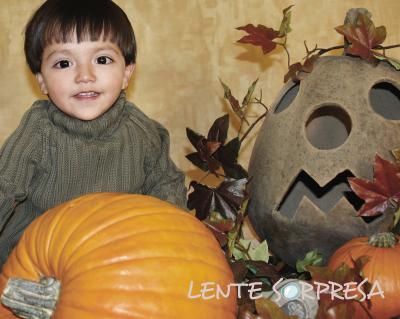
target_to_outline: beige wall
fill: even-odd
[[[371,11],[376,25],[384,24],[388,31],[387,44],[400,43],[400,24],[398,16],[400,9],[400,1],[395,0],[245,0],[115,0],[129,15],[135,29],[138,42],[138,62],[134,77],[128,90],[128,97],[138,105],[150,116],[156,119],[169,129],[171,136],[171,154],[176,163],[192,178],[195,174],[193,167],[184,157],[191,149],[184,130],[188,127],[205,134],[212,122],[226,111],[226,106],[222,101],[223,93],[217,78],[222,78],[241,99],[250,83],[256,78],[260,78],[259,85],[263,92],[265,104],[270,105],[281,88],[286,67],[285,53],[281,52],[264,57],[259,49],[234,43],[245,33],[237,31],[235,27],[249,23],[265,25],[278,28],[282,16],[281,11],[290,4],[294,4],[292,19],[293,32],[289,36],[289,44],[293,62],[304,56],[303,40],[311,47],[316,43],[323,48],[341,43],[342,39],[332,28],[342,23],[346,10],[352,7],[366,7]],[[29,16],[43,0],[1,0],[0,19],[0,56],[1,60],[0,75],[0,144],[16,128],[22,115],[35,99],[42,98],[33,77],[25,65],[23,53],[23,28]],[[254,138],[244,146],[240,161],[247,166]],[[392,50],[391,55],[400,59],[400,50]]]

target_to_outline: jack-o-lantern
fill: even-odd
[[[351,190],[347,182],[349,176],[372,179],[375,153],[391,160],[390,150],[400,146],[400,73],[386,63],[379,63],[376,67],[360,59],[347,56],[321,57],[316,63],[312,72],[304,75],[303,79],[297,84],[291,83],[285,87],[264,122],[254,147],[249,166],[249,173],[252,179],[249,185],[251,199],[249,205],[249,217],[258,235],[262,238],[266,238],[273,253],[292,265],[309,251],[315,249],[322,253],[326,260],[340,245],[354,237],[373,233],[382,223],[382,217],[368,220],[356,216],[356,212],[363,203]]]

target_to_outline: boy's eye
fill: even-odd
[[[108,64],[112,62],[112,59],[106,56],[101,56],[97,58],[96,61],[99,64]]]
[[[70,62],[66,60],[62,60],[58,62],[55,65],[56,68],[62,68],[60,69],[66,68],[70,66]]]

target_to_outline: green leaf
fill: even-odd
[[[396,70],[400,70],[400,60],[397,60],[397,59],[384,56],[383,56],[379,54],[374,54],[374,55],[377,59],[389,62]]]
[[[233,255],[236,260],[247,260],[249,259],[246,254],[246,250],[248,252],[250,248],[251,242],[251,240],[241,239],[239,241],[240,246],[238,248],[238,245],[235,245],[233,249]]]
[[[269,258],[268,246],[265,240],[258,244],[254,244],[254,242],[250,240],[241,238],[239,241],[239,245],[235,245],[233,251],[233,255],[236,260],[246,260],[259,261],[268,262]]]
[[[321,266],[323,263],[323,257],[321,253],[319,253],[316,249],[311,251],[306,254],[303,260],[298,260],[296,263],[296,268],[297,272],[306,272],[307,270],[306,266]]]
[[[251,260],[257,261],[261,261],[268,262],[269,258],[268,245],[265,239],[264,241],[263,241],[255,247],[250,249],[249,252],[249,253]]]
[[[256,79],[251,85],[248,89],[247,93],[242,102],[242,108],[245,107],[251,103],[253,93],[255,88],[258,81],[258,79]]]
[[[291,26],[290,28],[291,18],[291,8],[295,5],[290,5],[290,6],[284,9],[283,12],[283,17],[279,30],[279,37],[285,37],[288,33],[292,31]]]
[[[400,219],[400,208],[399,211],[398,209],[394,215],[394,221],[393,225],[394,224],[393,228],[395,228],[398,223]]]

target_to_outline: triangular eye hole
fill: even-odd
[[[372,107],[374,111],[386,119],[391,120],[400,120],[400,91],[395,86],[388,82],[380,82],[373,86],[370,92],[370,102]]]
[[[276,114],[281,112],[288,108],[292,103],[296,97],[299,91],[300,86],[300,82],[296,82],[294,85],[289,88],[289,89],[282,97],[279,101],[274,109],[274,113]]]

